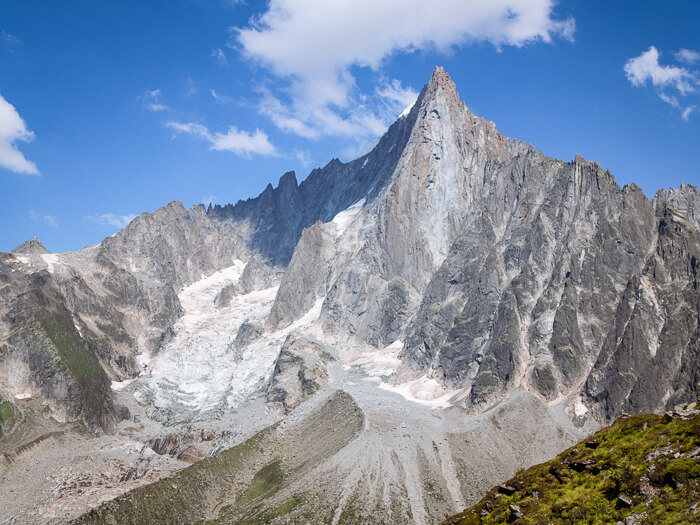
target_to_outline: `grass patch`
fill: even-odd
[[[242,505],[251,501],[259,497],[277,487],[284,478],[284,472],[281,466],[281,460],[277,459],[263,466],[253,477],[250,487],[237,498],[237,504]]]
[[[244,518],[236,519],[232,517],[235,508],[231,506],[224,507],[218,519],[208,523],[215,524],[221,524],[225,523],[239,525],[257,525],[263,523],[269,523],[274,520],[288,515],[296,509],[304,505],[307,501],[304,495],[290,497],[278,506],[272,509],[265,509],[261,507],[257,507]]]
[[[0,425],[4,425],[7,422],[13,421],[14,417],[14,412],[12,403],[5,401],[0,404]]]
[[[63,364],[79,388],[82,404],[92,423],[99,424],[104,412],[104,399],[109,396],[109,379],[97,358],[89,348],[87,344],[79,335],[73,324],[68,311],[62,311],[46,312],[38,318],[44,332],[56,349]]]

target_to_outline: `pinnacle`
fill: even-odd
[[[457,91],[456,85],[449,75],[442,66],[435,66],[429,82],[424,88],[418,100],[424,104],[425,102],[433,99],[437,96],[445,96],[450,100],[457,103],[461,100]]]

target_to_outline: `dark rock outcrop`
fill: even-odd
[[[285,412],[289,412],[320,389],[322,384],[328,377],[327,365],[334,358],[319,344],[291,333],[287,338],[282,348],[274,368],[273,376],[268,387],[267,398],[269,402],[280,404]]]

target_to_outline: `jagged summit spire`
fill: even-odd
[[[442,66],[436,66],[429,81],[424,87],[417,101],[419,107],[428,103],[432,100],[438,97],[443,97],[447,99],[448,103],[453,104],[460,104],[462,102],[455,83]]]
[[[433,71],[428,85],[432,85],[447,86],[451,87],[452,89],[456,89],[456,86],[449,75],[442,66],[435,66]]]

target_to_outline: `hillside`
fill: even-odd
[[[550,461],[519,472],[514,478],[490,491],[479,503],[461,513],[446,520],[445,525],[495,524],[506,523],[528,524],[557,523],[634,523],[665,524],[700,523],[700,415],[695,402],[672,414],[623,417],[610,426],[572,447]]]

